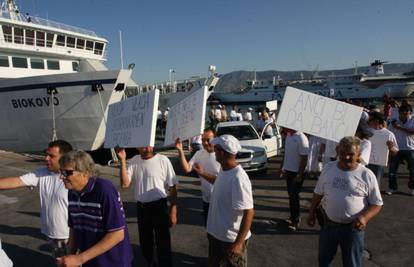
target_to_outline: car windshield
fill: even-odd
[[[238,139],[239,140],[246,140],[257,139],[259,138],[257,134],[250,125],[240,125],[238,126],[233,126],[219,127],[217,131],[217,136],[223,135],[224,134],[228,134],[232,135]]]

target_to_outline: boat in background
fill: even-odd
[[[246,89],[237,91],[227,92],[214,92],[212,97],[223,103],[238,104],[262,103],[272,100],[282,101],[286,87],[290,86],[313,93],[341,100],[350,99],[369,100],[379,99],[386,95],[395,99],[412,97],[414,90],[414,75],[397,74],[393,75],[384,75],[384,62],[376,59],[370,66],[368,73],[360,75],[356,69],[354,74],[348,75],[335,75],[323,76],[315,75],[309,79],[304,79],[302,76],[301,79],[285,81],[275,77],[271,81],[267,80],[256,80],[255,72],[253,80],[248,80]]]
[[[105,133],[107,109],[109,104],[119,101],[123,98],[125,90],[138,91],[138,86],[131,78],[132,68],[128,69],[108,70],[105,64],[108,41],[91,31],[21,13],[13,0],[8,0],[1,3],[0,19],[0,123],[3,127],[0,131],[0,149],[16,151],[38,151],[43,150],[48,142],[57,138],[67,140],[77,149],[90,150],[98,149],[103,145]]]

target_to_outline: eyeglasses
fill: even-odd
[[[62,176],[67,177],[73,175],[73,174],[75,170],[66,170],[60,169],[60,172]]]

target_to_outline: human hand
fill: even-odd
[[[117,157],[121,160],[126,160],[126,152],[124,148],[121,148],[117,146],[116,148],[115,146],[115,150]]]
[[[240,256],[243,252],[244,248],[244,242],[236,242],[232,244],[231,245],[228,250],[228,252],[227,252],[229,257],[236,257]]]
[[[356,229],[361,231],[365,229],[368,221],[366,220],[365,216],[361,215],[358,217],[357,217],[353,223],[354,228],[356,228]]]
[[[315,214],[314,212],[310,212],[307,218],[307,222],[308,226],[313,227],[314,227],[315,223]]]
[[[182,151],[183,150],[183,146],[181,141],[180,138],[177,138],[175,142],[175,147],[178,151]]]
[[[390,140],[386,142],[388,149],[391,150],[394,146],[394,142]]]
[[[69,267],[77,267],[82,265],[83,263],[81,259],[80,255],[69,255],[65,256],[56,258],[56,262],[58,266]]]

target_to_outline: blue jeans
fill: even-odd
[[[397,154],[389,159],[389,188],[393,190],[397,190],[398,189],[397,180],[397,176],[396,176],[399,165],[401,160],[405,159],[407,161],[409,172],[409,179],[408,186],[410,189],[414,189],[414,150],[399,150]]]
[[[374,173],[377,179],[378,185],[380,188],[380,180],[382,179],[384,172],[384,167],[379,165],[369,164],[368,163],[367,168],[368,168]]]
[[[363,265],[362,258],[363,254],[364,242],[364,231],[360,231],[354,228],[351,223],[347,225],[331,226],[322,228],[320,232],[319,243],[319,267],[326,267],[331,266],[331,263],[333,260],[337,251],[338,245],[341,247],[343,267],[358,267]]]

